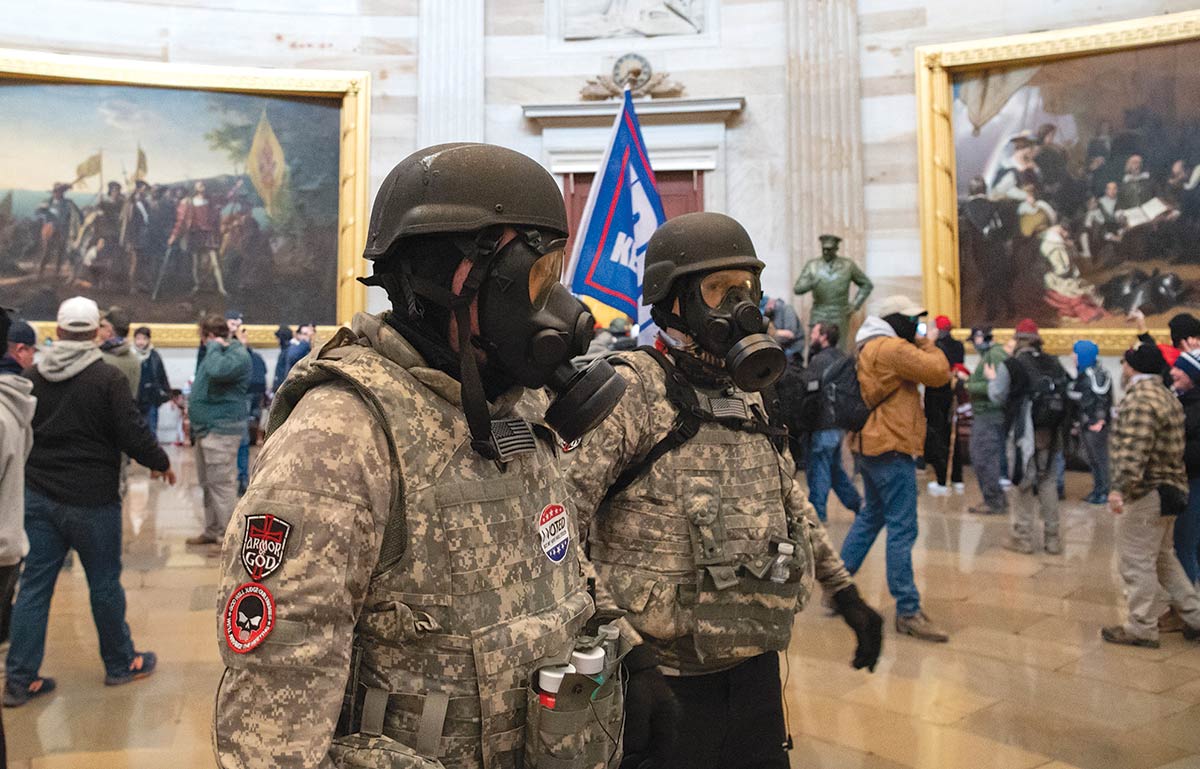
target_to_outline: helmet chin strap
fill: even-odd
[[[453,291],[422,277],[409,274],[403,277],[417,293],[449,309],[456,328],[454,340],[457,344],[460,368],[461,400],[472,438],[471,445],[474,451],[485,458],[501,462],[500,453],[494,441],[491,426],[491,415],[472,339],[472,308],[502,241],[503,233],[483,231],[475,238],[460,239],[456,242],[470,268],[464,274],[461,269],[455,273]]]

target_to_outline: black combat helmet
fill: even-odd
[[[643,304],[650,305],[668,299],[673,285],[679,278],[692,274],[727,269],[746,269],[758,275],[765,265],[757,259],[753,244],[745,229],[731,217],[716,212],[699,212],[682,215],[668,221],[656,230],[648,243],[644,266]]]
[[[562,194],[554,178],[537,162],[518,152],[499,146],[476,143],[446,143],[419,150],[398,163],[384,180],[373,206],[364,257],[372,261],[384,257],[399,239],[416,235],[475,232],[493,225],[525,226],[561,237],[568,235],[568,227]]]

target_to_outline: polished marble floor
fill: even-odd
[[[1001,549],[1005,522],[964,513],[979,497],[972,487],[965,496],[920,499],[921,533],[914,559],[927,613],[954,632],[950,644],[932,645],[894,636],[884,574],[882,541],[874,548],[857,580],[866,598],[884,611],[888,619],[883,656],[875,674],[851,670],[852,634],[816,604],[798,618],[787,663],[787,700],[796,767],[828,769],[898,769],[905,767],[953,769],[1200,769],[1200,645],[1167,634],[1159,650],[1110,647],[1099,640],[1098,627],[1120,619],[1121,596],[1115,573],[1110,514],[1075,501],[1064,503],[1065,555],[1020,556]],[[104,688],[83,573],[77,566],[63,572],[54,598],[44,673],[58,678],[58,692],[3,714],[13,769],[120,769],[127,767],[183,769],[213,766],[209,729],[213,697],[220,674],[214,614],[215,561],[183,540],[199,531],[200,499],[188,449],[171,449],[181,479],[174,489],[151,483],[144,471],[133,472],[126,509],[125,570],[129,622],[138,648],[157,651],[161,668],[152,678],[117,688]],[[850,523],[850,514],[831,501],[831,534],[839,543]],[[1068,497],[1078,498],[1089,490],[1086,477],[1068,473]]]

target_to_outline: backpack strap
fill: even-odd
[[[643,475],[661,457],[684,444],[698,433],[702,421],[697,394],[683,376],[661,351],[651,346],[642,346],[635,349],[648,353],[664,371],[667,400],[677,409],[677,415],[668,434],[661,440],[637,463],[625,469],[606,493],[605,501],[622,492]],[[617,358],[612,362],[619,365],[630,365]]]

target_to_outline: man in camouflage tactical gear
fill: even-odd
[[[788,647],[794,615],[806,605],[817,580],[859,639],[853,667],[873,669],[880,651],[882,620],[862,599],[793,475],[793,465],[784,448],[786,433],[767,422],[762,396],[736,383],[758,390],[768,388],[781,369],[759,311],[761,263],[745,230],[735,220],[717,213],[695,213],[673,218],[654,232],[647,249],[643,297],[660,329],[658,345],[610,357],[629,387],[613,413],[575,450],[569,474],[583,523],[588,525],[588,556],[599,577],[598,605],[622,609],[643,640],[626,658],[630,669],[658,665],[683,710],[671,757],[661,767],[728,769],[788,767],[777,654]],[[627,733],[643,718],[631,693],[627,705]]]
[[[511,150],[480,144],[447,144],[419,151],[395,166],[375,202],[366,253],[394,308],[377,316],[362,314],[294,368],[278,394],[254,477],[225,535],[219,602],[220,648],[226,670],[217,695],[213,740],[220,766],[230,769],[293,767],[377,767],[389,769],[535,769],[540,766],[598,769],[621,761],[623,654],[635,639],[596,614],[581,554],[576,512],[560,466],[560,452],[611,410],[625,385],[606,362],[578,374],[565,363],[585,349],[594,321],[558,282],[567,227],[563,201],[554,179],[535,162]],[[558,695],[538,687],[540,668],[565,664],[581,652],[601,673],[566,675]],[[556,393],[549,410],[542,386]]]

